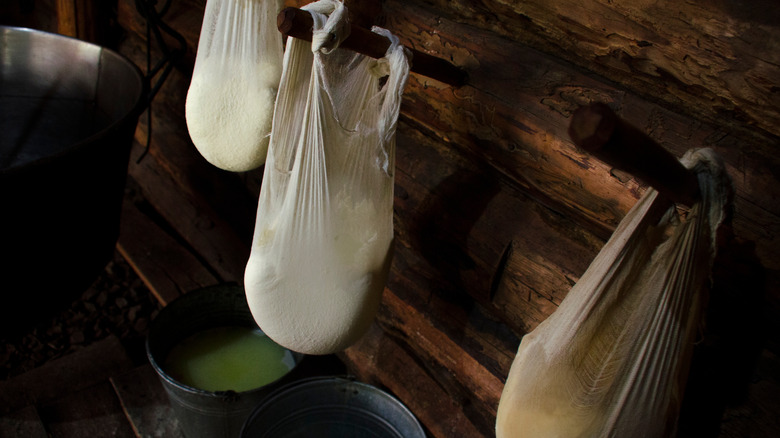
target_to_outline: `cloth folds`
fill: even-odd
[[[368,329],[377,311],[392,257],[395,132],[402,94],[409,72],[409,64],[402,47],[395,38],[383,59],[377,60],[329,45],[342,39],[324,39],[311,45],[305,41],[288,39],[280,88],[277,98],[268,156],[264,173],[250,258],[245,273],[245,285],[248,301],[254,317],[261,329],[276,342],[290,349],[308,354],[327,354],[342,350],[352,344]],[[313,13],[315,37],[344,29],[347,13],[341,1],[322,0],[303,7]]]
[[[282,4],[282,0],[207,0],[192,78],[188,91],[185,108],[187,126],[191,139],[201,155],[213,165],[227,171],[240,172],[251,170],[263,165],[266,158],[276,95],[281,75],[283,52],[281,36],[276,28],[276,16]]]
[[[701,149],[687,153],[681,161],[697,174],[702,198],[684,218],[652,189],[648,190],[626,216],[578,282],[569,292],[558,309],[522,340],[511,368],[499,403],[496,424],[496,437],[671,437],[675,429],[693,347],[706,302],[708,284],[715,255],[717,229],[732,207],[733,189],[721,159],[710,149]]]

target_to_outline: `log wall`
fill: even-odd
[[[780,106],[779,21],[771,2],[707,1],[541,1],[386,0],[379,2],[353,2],[353,10],[396,33],[407,46],[450,60],[470,73],[470,83],[458,89],[412,74],[404,96],[398,132],[395,207],[396,252],[379,316],[367,336],[339,356],[359,378],[389,389],[414,411],[431,437],[492,437],[498,399],[520,339],[553,312],[646,186],[640,181],[601,162],[574,147],[566,133],[571,113],[580,105],[596,101],[607,102],[624,118],[679,157],[690,148],[712,147],[724,157],[738,193],[733,228],[739,244],[723,271],[737,271],[750,278],[728,289],[722,304],[732,312],[720,325],[755,341],[756,349],[740,351],[736,365],[719,371],[753,375],[752,385],[726,410],[717,412],[705,428],[700,414],[687,414],[687,421],[714,436],[770,436],[780,431],[776,395],[780,302],[780,206],[777,186]],[[174,0],[164,19],[188,42],[188,50],[151,104],[151,149],[138,163],[150,128],[145,114],[139,125],[128,181],[143,201],[126,204],[125,218],[140,218],[137,227],[153,222],[153,242],[124,241],[123,248],[164,302],[194,288],[224,281],[240,281],[248,254],[262,170],[233,175],[208,165],[191,145],[184,121],[184,101],[193,65],[205,0]],[[147,45],[145,24],[131,0],[117,0],[117,25],[125,34],[116,48],[145,69]],[[166,259],[166,245],[183,246],[187,255]],[[750,260],[754,253],[764,267],[765,287]],[[203,265],[197,272],[180,266]],[[153,43],[152,58],[162,55]]]
[[[775,184],[778,162],[771,152],[778,144],[771,120],[778,106],[747,104],[746,89],[721,80],[719,88],[690,72],[705,55],[718,56],[710,44],[703,48],[689,47],[697,33],[703,42],[723,38],[716,24],[686,25],[682,20],[666,32],[668,10],[659,16],[655,32],[645,29],[655,17],[652,12],[627,13],[626,8],[599,2],[569,3],[437,2],[386,0],[375,22],[395,32],[408,46],[447,59],[469,71],[470,84],[456,89],[414,74],[405,91],[399,127],[395,198],[396,253],[378,320],[365,338],[339,356],[359,378],[389,389],[414,411],[432,437],[491,436],[503,383],[522,335],[533,329],[553,311],[586,268],[622,217],[646,189],[643,183],[604,164],[574,147],[565,133],[572,111],[582,104],[603,100],[677,156],[694,147],[713,147],[726,158],[738,192],[735,229],[738,236],[756,243],[756,250],[775,284],[780,258],[776,240],[780,224]],[[150,155],[130,170],[154,209],[175,229],[199,257],[211,261],[217,281],[241,281],[254,219],[254,200],[260,189],[261,170],[239,175],[223,173],[204,162],[189,142],[183,120],[183,103],[194,58],[204,1],[175,1],[165,19],[187,38],[189,52],[153,103],[153,134]],[[128,1],[119,1],[120,25],[129,32],[120,50],[142,64],[144,56],[143,22]],[[171,184],[198,203],[173,202],[159,187]],[[147,127],[143,119],[137,138],[144,143]],[[734,51],[752,59],[757,52]],[[219,220],[202,223],[200,217],[215,217]]]

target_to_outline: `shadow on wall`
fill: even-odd
[[[460,303],[470,307],[473,299],[470,295],[480,295],[479,289],[488,287],[489,281],[479,281],[484,277],[489,278],[491,273],[479,273],[477,264],[468,253],[468,240],[471,229],[483,214],[491,200],[498,194],[500,189],[498,181],[490,172],[483,169],[468,170],[460,169],[446,178],[422,201],[412,226],[411,234],[422,255],[439,274],[442,288],[448,291],[443,298],[447,300]]]
[[[713,285],[710,295],[705,322],[699,343],[695,346],[678,428],[678,438],[713,438],[719,436],[721,421],[726,408],[744,402],[768,333],[765,290],[765,271],[755,253],[755,243],[738,240],[727,227],[722,227],[721,243],[713,269]]]

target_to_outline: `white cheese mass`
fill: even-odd
[[[251,257],[245,276],[248,303],[256,320],[267,335],[283,346],[306,354],[326,354],[342,350],[356,341],[368,329],[377,311],[392,255],[392,229],[387,226],[387,209],[378,209],[370,201],[353,209],[348,200],[333,207],[334,219],[346,219],[333,221],[330,225],[320,224],[317,236],[309,235],[307,227],[286,227],[278,222],[257,229]],[[286,245],[278,246],[278,241],[285,241]],[[281,212],[280,218],[286,217],[285,212]],[[385,213],[385,218],[378,217],[380,213]],[[297,238],[292,233],[305,238]]]
[[[263,164],[266,158],[273,114],[277,83],[273,79],[279,77],[278,66],[260,64],[256,66],[235,65],[231,69],[221,64],[204,66],[197,76],[193,76],[186,100],[186,119],[189,133],[193,142],[202,156],[213,165],[225,170],[238,172],[251,170]]]
[[[403,48],[394,37],[384,59],[375,60],[359,54],[318,43],[337,44],[340,38],[330,39],[329,34],[345,28],[346,10],[340,1],[322,0],[304,7],[314,13],[314,43],[289,38],[259,200],[254,237],[244,279],[248,303],[256,321],[265,334],[286,348],[306,354],[328,354],[342,350],[358,340],[368,329],[376,314],[392,258],[395,133],[402,92],[410,69]]]
[[[281,0],[208,0],[204,13],[204,18],[192,78],[185,105],[186,122],[190,136],[199,153],[214,166],[228,171],[239,172],[255,169],[265,162],[274,109],[274,104],[281,74],[282,53],[282,41],[275,24],[276,15],[281,6]]]

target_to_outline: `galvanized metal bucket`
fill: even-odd
[[[311,437],[326,438],[425,438],[425,432],[411,411],[394,397],[374,386],[347,378],[334,376],[304,379],[281,388],[267,398],[251,415],[241,431],[241,438],[307,438]]]
[[[6,333],[69,302],[93,282],[112,256],[117,238],[130,148],[139,116],[144,107],[147,85],[139,69],[130,61],[109,49],[68,37],[29,29],[0,26],[0,254],[4,260],[0,270],[5,303],[0,309],[0,324]]]
[[[170,351],[183,340],[198,332],[217,327],[236,326],[257,327],[247,303],[243,288],[236,285],[220,285],[189,292],[175,300],[162,309],[151,325],[146,344],[148,359],[158,375],[169,398],[171,406],[185,435],[189,438],[201,438],[238,437],[243,424],[251,412],[267,395],[295,378],[295,368],[305,356],[299,353],[290,352],[295,365],[287,374],[272,383],[252,390],[239,392],[229,391],[208,391],[188,386],[176,380],[167,373],[163,366]]]

